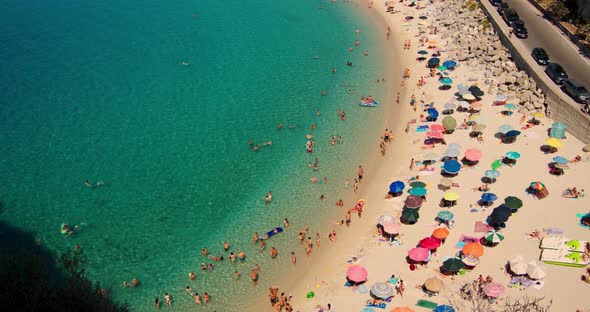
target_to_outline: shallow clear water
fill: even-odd
[[[379,84],[372,83],[383,70],[384,53],[376,39],[369,35],[373,27],[356,12],[354,5],[306,0],[214,1],[60,1],[56,2],[4,0],[0,2],[0,172],[0,196],[7,209],[0,217],[33,234],[58,253],[79,243],[87,254],[89,275],[111,289],[113,299],[129,302],[133,310],[147,310],[154,298],[170,292],[178,309],[192,304],[183,289],[186,283],[199,292],[209,291],[216,302],[209,309],[237,310],[231,298],[255,294],[246,276],[255,263],[262,265],[261,286],[289,260],[286,252],[270,264],[268,253],[261,254],[249,242],[254,231],[261,233],[281,224],[287,216],[295,227],[319,225],[327,207],[332,207],[346,178],[354,176],[358,162],[367,154],[363,135],[375,133],[380,110],[356,107],[360,94],[384,95]],[[199,255],[203,245],[218,254],[225,239],[230,241],[232,251],[244,250],[249,258],[242,264],[217,263],[215,270],[202,274],[199,263],[212,261]],[[312,155],[305,153],[305,136],[313,122],[319,127],[313,132],[317,145]],[[61,222],[80,226],[77,235],[65,239],[59,232]],[[294,239],[295,231],[288,231],[270,241],[280,249]],[[119,289],[121,282],[137,276],[143,285],[135,289]],[[260,144],[272,139],[273,145],[254,152],[247,146],[248,139]],[[320,158],[320,171],[314,174],[306,165],[316,157]],[[341,134],[345,143],[333,147],[328,140],[332,134]],[[309,177],[328,177],[328,185],[310,184]],[[233,282],[232,273],[236,268],[245,276],[243,281]],[[336,114],[338,107],[344,109],[349,119],[343,123]],[[274,202],[265,206],[263,197],[272,189]],[[101,187],[89,188],[83,184],[87,178],[91,183],[104,182]],[[198,272],[197,282],[189,282],[187,275],[191,271]],[[362,46],[347,52],[357,38]],[[324,203],[317,200],[320,194],[327,194]],[[361,56],[364,49],[370,50],[370,57]],[[345,92],[354,87],[356,95]],[[354,67],[343,65],[350,59]],[[285,129],[276,129],[280,121]]]

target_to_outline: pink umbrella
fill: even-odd
[[[347,277],[350,281],[358,283],[363,282],[367,280],[368,274],[365,268],[359,265],[351,265],[347,270]]]
[[[487,296],[495,298],[503,294],[505,290],[504,286],[501,284],[494,282],[490,282],[492,283],[487,283],[484,287],[484,292]]]
[[[390,222],[383,225],[383,231],[388,234],[397,234],[400,232],[401,228],[400,224],[395,222]]]
[[[482,108],[482,104],[479,102],[475,102],[471,103],[470,107],[475,110],[481,110]]]
[[[443,125],[439,124],[433,124],[429,126],[430,130],[435,131],[445,131],[445,129]]]
[[[408,253],[409,258],[412,260],[419,262],[425,261],[430,255],[430,253],[428,249],[421,247],[417,247],[409,250]]]
[[[472,148],[465,151],[465,158],[471,161],[478,161],[481,159],[482,155],[482,151],[476,148]]]
[[[438,239],[433,237],[428,237],[423,239],[419,242],[419,246],[430,250],[438,248],[441,244],[441,240]]]
[[[430,131],[426,133],[429,138],[433,138],[440,139],[444,136],[443,135],[441,131]]]

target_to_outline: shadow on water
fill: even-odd
[[[101,288],[98,283],[94,284],[85,277],[85,272],[83,268],[84,258],[81,250],[69,251],[57,258],[53,255],[51,251],[42,246],[33,236],[0,220],[0,306],[9,311],[128,311],[127,306],[114,303],[102,294]],[[0,212],[5,209],[4,203],[0,202]]]

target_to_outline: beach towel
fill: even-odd
[[[486,232],[494,229],[490,226],[480,221],[478,221],[475,223],[475,227],[474,231],[477,232]]]
[[[423,308],[430,309],[435,309],[438,305],[437,303],[430,301],[422,299],[421,299],[417,301],[416,305]]]
[[[360,285],[356,288],[358,288],[358,292],[361,294],[365,294],[369,291],[367,289],[364,285]]]
[[[381,303],[377,305],[370,303],[372,304],[366,304],[366,307],[373,307],[383,309],[387,308],[386,307],[386,303]]]

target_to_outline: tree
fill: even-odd
[[[549,10],[553,15],[559,19],[563,18],[570,13],[570,11],[568,7],[560,0],[553,0],[553,1],[549,6]]]

